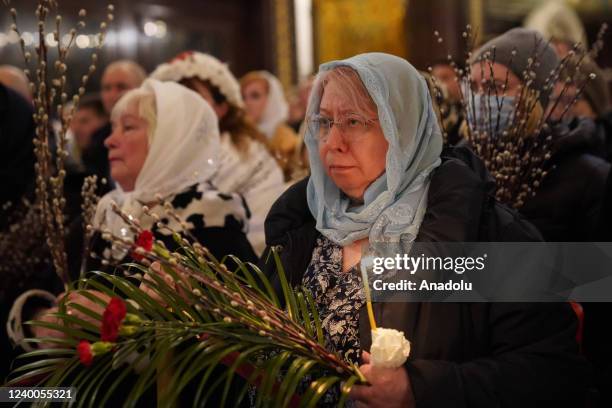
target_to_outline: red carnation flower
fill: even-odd
[[[127,312],[125,303],[120,297],[113,297],[110,301],[105,310],[102,317],[101,338],[102,341],[115,342],[118,336],[120,326],[125,317]]]
[[[93,356],[91,348],[91,344],[85,340],[81,340],[77,347],[77,351],[81,363],[86,366],[90,366],[93,361]]]
[[[148,230],[143,230],[139,235],[134,246],[134,248],[142,247],[145,251],[150,252],[153,247],[154,237],[152,232]],[[132,251],[132,256],[136,261],[141,261],[144,257],[136,252],[137,251]]]

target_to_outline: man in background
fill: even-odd
[[[91,146],[94,133],[101,128],[108,124],[109,118],[101,99],[97,94],[92,94],[83,96],[73,116],[70,124],[70,128],[74,141],[74,145],[75,149],[73,157],[77,163],[81,164],[81,153],[86,150]]]

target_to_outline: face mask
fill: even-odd
[[[511,96],[497,97],[494,95],[487,96],[479,94],[473,94],[473,100],[469,100],[468,113],[472,126],[479,132],[486,132],[491,138],[497,138],[505,130],[512,125],[512,122],[514,113],[515,97]]]

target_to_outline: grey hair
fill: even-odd
[[[339,66],[330,70],[319,73],[316,78],[313,87],[312,94],[316,94],[317,97],[322,98],[326,85],[331,82],[340,82],[342,85],[340,89],[344,96],[349,100],[353,102],[354,112],[365,117],[378,113],[377,105],[372,98],[357,72],[352,68],[348,66]],[[317,112],[307,112],[308,116]],[[319,106],[313,108],[318,110]]]

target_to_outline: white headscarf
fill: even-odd
[[[119,187],[106,195],[99,202],[94,222],[97,226],[101,225],[115,235],[122,236],[129,235],[123,220],[111,210],[111,201],[115,201],[123,211],[137,219],[141,217],[143,204],[154,200],[157,194],[167,197],[180,192],[191,185],[209,180],[219,166],[216,160],[218,156],[220,140],[217,119],[213,110],[200,95],[179,84],[148,79],[139,89],[152,92],[155,96],[157,118],[155,132],[151,140],[145,162],[136,180],[133,192],[125,192]]]
[[[268,82],[268,95],[266,105],[261,119],[257,126],[260,131],[266,135],[269,139],[273,137],[278,126],[286,122],[289,115],[289,106],[285,97],[282,85],[276,77],[267,71],[258,71],[256,72]]]

